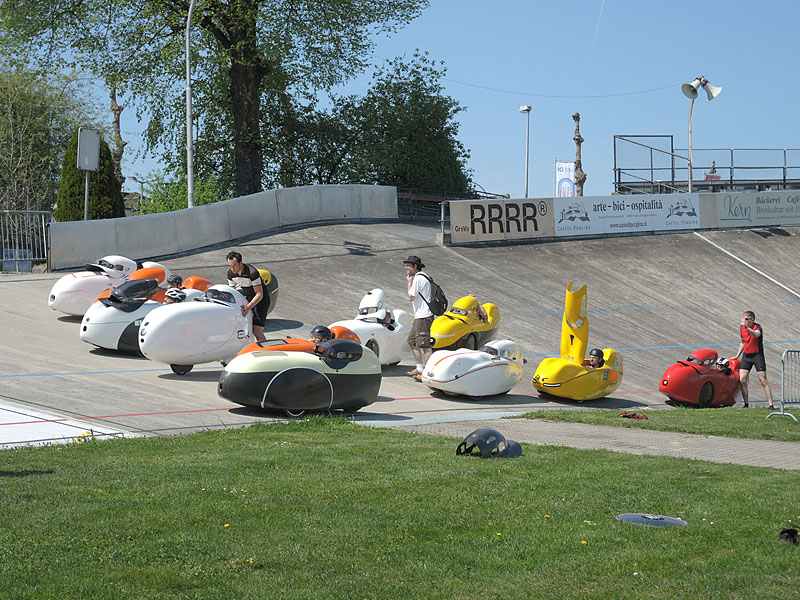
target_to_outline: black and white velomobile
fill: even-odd
[[[349,339],[333,339],[317,345],[313,352],[254,351],[237,356],[225,367],[218,384],[218,392],[221,397],[239,404],[283,412],[292,417],[302,416],[306,411],[325,411],[337,409],[352,413],[376,401],[381,382],[381,363],[371,350]]]

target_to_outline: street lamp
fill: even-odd
[[[190,34],[192,15],[195,6],[196,0],[191,0],[188,12],[186,24],[185,42],[186,66],[186,132],[187,172],[188,208],[194,207],[194,188],[193,165],[192,111],[191,82],[190,47]]]
[[[693,173],[692,150],[692,114],[694,102],[698,95],[698,90],[701,86],[706,92],[708,101],[713,100],[723,89],[713,85],[702,75],[697,77],[690,83],[686,83],[682,85],[682,91],[686,97],[691,98],[688,121],[688,190],[691,194],[693,190]]]
[[[528,199],[528,183],[529,161],[530,135],[530,115],[532,108],[530,105],[520,106],[519,111],[526,114],[526,144],[525,167],[525,192],[524,197]]]

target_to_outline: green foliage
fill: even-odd
[[[115,175],[113,162],[108,145],[101,136],[99,170],[90,173],[89,186],[88,216],[90,220],[123,217],[125,213],[120,183]],[[63,157],[57,206],[54,212],[55,219],[60,222],[83,220],[85,200],[85,172],[77,168],[78,133],[76,129]]]
[[[256,192],[262,188],[264,146],[279,143],[279,138],[261,139],[262,124],[274,115],[263,112],[264,98],[291,91],[298,95],[332,87],[363,70],[374,44],[374,34],[390,32],[414,19],[427,4],[427,0],[339,0],[328,2],[309,0],[239,0],[235,2],[198,2],[193,17],[192,50],[193,78],[197,83],[193,93],[200,130],[199,140],[209,140],[202,156],[214,157],[200,165],[199,175],[214,177],[224,184],[233,171],[238,194]],[[187,3],[162,0],[100,0],[89,2],[70,0],[54,3],[47,0],[7,0],[0,3],[0,52],[24,56],[59,66],[74,63],[118,90],[121,98],[127,91],[139,114],[149,116],[145,139],[150,150],[165,147],[171,161],[181,156],[185,141],[179,133],[184,130],[184,41]],[[278,121],[273,136],[290,135]]]
[[[457,139],[459,125],[454,118],[463,110],[455,99],[443,94],[440,80],[445,74],[444,66],[431,60],[424,54],[416,53],[408,63],[399,57],[375,73],[372,84],[364,96],[336,97],[331,111],[316,111],[312,106],[304,107],[295,101],[284,103],[281,118],[291,133],[289,137],[279,138],[281,143],[271,148],[274,159],[269,165],[277,183],[284,186],[320,183],[361,183],[391,185],[401,188],[443,192],[452,195],[469,195],[471,186],[471,173],[467,167],[469,153]]]
[[[7,210],[52,210],[56,200],[63,153],[72,132],[79,126],[96,126],[100,117],[80,100],[91,96],[74,76],[58,74],[38,74],[20,65],[14,66],[0,62],[0,208]]]
[[[798,472],[668,458],[523,444],[523,456],[510,460],[454,456],[458,439],[361,426],[342,420],[314,420],[174,437],[102,441],[0,452],[0,495],[3,499],[3,531],[0,535],[0,578],[4,597],[21,600],[49,598],[135,599],[232,598],[464,599],[468,598],[595,599],[749,598],[795,599],[800,581],[797,546],[778,543],[778,531],[797,522]],[[627,512],[646,512],[683,518],[689,527],[650,528],[619,522],[615,516]]]
[[[168,212],[188,208],[188,187],[186,175],[177,180],[167,180],[161,175],[157,175],[147,188],[146,193],[149,197],[146,203],[136,210],[144,214],[150,214]],[[212,178],[201,178],[194,181],[194,201],[196,206],[217,202],[223,199],[218,181]]]

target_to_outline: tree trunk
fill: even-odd
[[[261,66],[240,62],[234,59],[230,69],[232,111],[234,127],[234,158],[236,173],[236,190],[238,197],[262,191],[261,183],[263,166],[262,148],[260,130],[260,97],[261,85],[264,75],[264,70]]]
[[[121,134],[120,119],[121,113],[125,107],[118,105],[116,95],[116,85],[112,84],[110,95],[111,103],[110,108],[113,114],[113,125],[115,146],[111,153],[114,166],[114,170],[121,189],[126,179],[122,173],[121,166],[122,159],[127,142],[122,139]]]
[[[584,140],[580,133],[580,114],[576,112],[572,117],[576,124],[575,132],[573,138],[575,142],[576,146],[575,175],[576,183],[576,196],[583,196],[584,185],[587,178],[586,174],[582,169],[581,146]]]

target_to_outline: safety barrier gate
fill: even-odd
[[[798,420],[794,415],[785,411],[786,404],[800,404],[800,350],[784,350],[782,357],[782,380],[780,406],[780,411],[771,413],[766,417],[768,418],[774,415],[785,415],[790,416],[796,423]]]
[[[45,262],[47,258],[47,243],[48,225],[52,220],[52,213],[48,211],[23,211],[1,210],[0,215],[0,245],[2,252],[2,272],[31,272],[34,262]]]

